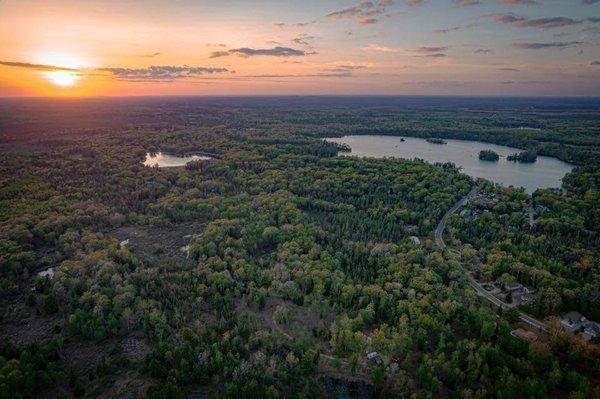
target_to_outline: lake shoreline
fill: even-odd
[[[531,193],[540,188],[562,188],[562,179],[577,166],[554,157],[540,155],[535,163],[509,162],[506,156],[523,151],[519,148],[472,140],[444,139],[448,144],[442,145],[427,142],[426,138],[407,136],[375,135],[347,135],[339,137],[331,137],[323,138],[324,141],[344,145],[350,148],[349,152],[342,151],[339,155],[348,156],[383,158],[421,159],[432,164],[450,162],[456,165],[464,173],[474,178],[482,178],[506,186],[524,187],[527,192]],[[499,161],[493,162],[484,161],[479,159],[479,152],[483,150],[492,150],[499,154]]]

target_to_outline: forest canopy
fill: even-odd
[[[139,395],[154,398],[174,398],[197,394],[212,397],[322,397],[338,390],[361,391],[368,397],[413,397],[597,398],[600,351],[596,340],[585,340],[561,327],[561,315],[574,310],[590,320],[600,320],[600,236],[599,108],[596,101],[580,99],[495,99],[285,97],[281,98],[172,98],[93,100],[1,100],[0,223],[0,338],[0,397],[114,396]],[[472,139],[530,149],[576,163],[578,167],[564,179],[564,190],[541,189],[530,195],[520,188],[508,188],[471,179],[452,164],[429,164],[421,160],[338,158],[339,147],[320,139],[331,135],[373,134]],[[527,327],[514,307],[503,311],[486,302],[469,285],[469,273],[484,282],[531,287],[540,299],[517,307],[551,325],[550,333],[516,334]],[[142,166],[147,151],[175,154],[211,154],[214,159],[190,162],[185,167],[163,168]],[[479,195],[448,219],[445,251],[435,244],[435,229],[444,214],[476,186]]]

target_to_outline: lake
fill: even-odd
[[[465,173],[473,177],[480,177],[507,186],[517,186],[524,187],[529,194],[539,188],[556,188],[561,187],[562,178],[573,169],[573,165],[552,157],[538,156],[535,163],[508,162],[506,156],[523,150],[520,149],[475,141],[444,139],[448,144],[434,144],[420,138],[392,136],[368,135],[356,135],[336,138],[326,138],[325,141],[348,145],[352,152],[339,154],[346,156],[371,157],[381,158],[388,157],[411,159],[419,158],[431,163],[440,162],[452,162]],[[478,160],[480,150],[492,150],[500,155],[499,161],[494,162]]]
[[[146,157],[143,163],[146,166],[170,167],[174,167],[185,166],[188,162],[192,161],[201,160],[208,160],[212,159],[211,157],[199,155],[184,156],[182,157],[159,152],[157,153],[146,153]]]

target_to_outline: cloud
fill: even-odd
[[[331,68],[325,69],[326,72],[341,73],[349,73],[353,71],[358,70],[369,68],[369,66],[368,65],[358,64],[341,64]]]
[[[217,51],[210,54],[209,58],[216,58],[236,54],[246,57],[257,56],[273,56],[280,57],[303,56],[307,55],[316,54],[315,52],[306,52],[302,50],[295,49],[288,47],[277,46],[275,47],[266,49],[242,48],[230,49],[226,51]]]
[[[438,47],[426,46],[423,46],[419,47],[415,50],[414,51],[422,53],[435,53],[447,50],[448,47]]]
[[[327,72],[323,73],[307,74],[269,74],[249,75],[239,76],[242,78],[308,78],[314,78],[316,77],[321,78],[328,77],[343,78],[352,76],[351,72],[347,71],[341,72],[335,72],[331,73]]]
[[[360,25],[370,25],[378,22],[378,17],[384,15],[386,12],[386,7],[393,5],[393,0],[380,0],[375,2],[371,1],[362,1],[353,6],[326,14],[325,17],[329,19],[351,19]]]
[[[200,76],[202,75],[229,72],[227,68],[213,67],[193,67],[185,65],[183,66],[152,66],[145,68],[124,68],[120,67],[102,68],[97,69],[100,71],[112,73],[114,77],[120,80],[135,81],[171,81],[177,79],[181,79]]]
[[[600,61],[592,61],[590,64],[590,65],[595,66],[600,66]]]
[[[506,81],[501,81],[500,84],[508,85],[516,83],[514,81],[508,80]]]
[[[391,47],[375,44],[371,44],[363,48],[363,50],[372,51],[384,52],[389,53],[397,52],[400,50],[397,48]]]
[[[159,56],[163,53],[157,52],[152,53],[138,54],[134,55],[137,57],[144,58],[152,58],[158,56]]]
[[[494,16],[494,20],[498,23],[507,24],[521,28],[531,28],[546,29],[576,25],[580,24],[584,22],[596,23],[600,22],[600,18],[596,18],[594,17],[581,20],[565,17],[553,17],[532,19],[515,15],[515,14],[510,13],[508,14],[498,14]]]
[[[496,69],[500,71],[511,72],[520,72],[520,70],[516,68],[504,67],[502,68],[498,68]]]
[[[315,39],[317,37],[303,33],[292,39],[292,42],[296,44],[301,45],[309,46],[311,41]]]
[[[280,29],[284,29],[292,27],[293,28],[300,28],[308,26],[310,24],[307,22],[301,22],[297,23],[290,24],[282,23],[273,23],[272,25],[277,28]]]
[[[590,5],[600,2],[600,0],[583,0],[583,4]]]
[[[431,53],[433,54],[429,54],[425,55],[425,57],[440,58],[448,56],[444,53]]]
[[[529,49],[533,50],[549,48],[564,48],[568,47],[577,46],[584,43],[579,41],[571,41],[567,42],[543,42],[517,43],[513,43],[514,47],[522,49]]]
[[[475,23],[469,23],[469,24],[454,26],[455,27],[436,29],[433,31],[436,33],[448,33],[454,31],[456,31],[469,28],[475,27],[478,25]]]
[[[470,7],[483,4],[482,3],[482,2],[478,0],[453,0],[453,4],[458,7]]]
[[[481,48],[474,51],[475,54],[487,54],[493,51],[489,49],[485,49]]]
[[[425,1],[426,0],[406,0],[406,4],[410,6],[418,6],[422,5]]]
[[[535,0],[502,0],[502,4],[506,6],[510,6],[529,5],[535,5],[540,4]]]
[[[41,64],[28,63],[22,62],[0,61],[0,65],[14,67],[32,69],[43,71],[78,71],[78,69],[58,66],[53,65]]]

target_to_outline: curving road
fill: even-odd
[[[442,250],[446,249],[446,245],[443,239],[443,234],[450,216],[467,203],[477,192],[478,188],[476,185],[468,194],[463,197],[451,208],[445,213],[436,228],[434,233],[436,245]],[[492,294],[484,289],[479,282],[478,282],[472,277],[471,273],[467,271],[467,275],[470,285],[476,290],[477,294],[483,297],[496,306],[504,309],[513,307],[513,305],[505,302],[497,298]],[[548,325],[522,312],[519,312],[522,321],[537,329],[547,332],[549,331]]]

